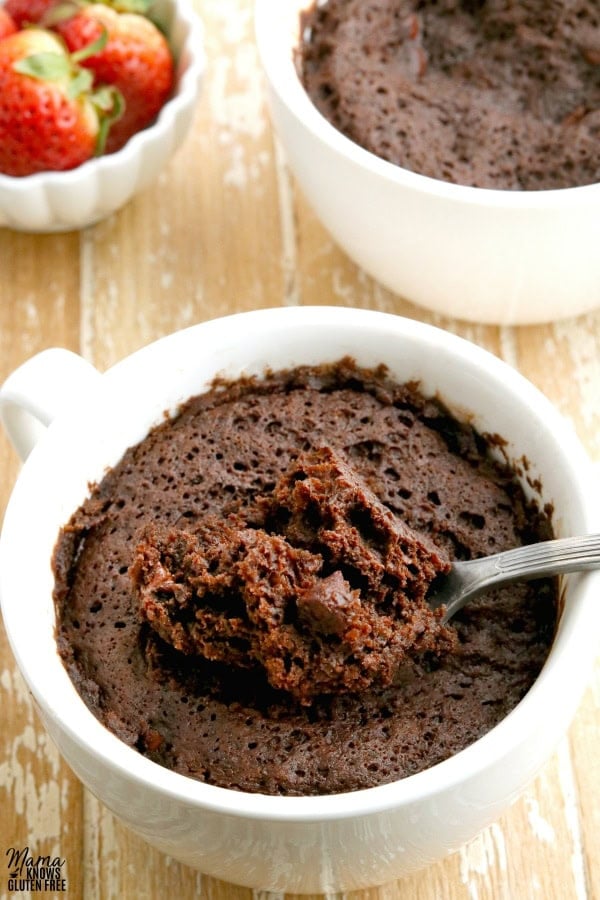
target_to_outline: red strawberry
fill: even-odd
[[[18,29],[33,24],[40,24],[49,28],[50,22],[46,20],[52,10],[57,9],[59,18],[66,18],[70,6],[74,8],[84,4],[87,0],[6,0],[4,8],[16,23]],[[146,15],[153,0],[102,0],[109,6],[122,12],[134,12]]]
[[[33,24],[38,23],[51,7],[53,7],[59,0],[6,0],[4,8],[14,20],[19,29],[29,24]]]
[[[0,40],[17,31],[17,27],[15,22],[11,15],[6,11],[4,7],[0,6]]]
[[[125,107],[122,117],[112,126],[107,142],[107,153],[121,148],[132,135],[150,125],[168,98],[173,87],[174,67],[172,55],[165,37],[149,19],[142,15],[118,12],[102,4],[94,4],[84,8],[70,19],[56,26],[71,51],[79,51],[98,39],[104,30],[107,36],[107,42],[103,49],[84,60],[82,64],[94,72],[96,84],[108,84],[116,86],[124,98]]]
[[[118,114],[118,104],[113,92],[107,89],[91,93],[92,74],[77,65],[58,36],[46,30],[33,27],[15,33],[0,42],[0,172],[13,176],[25,176],[39,171],[72,169],[92,157],[98,150],[113,115]]]

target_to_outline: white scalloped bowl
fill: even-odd
[[[0,226],[28,232],[58,232],[78,229],[94,224],[122,207],[137,193],[151,184],[186,137],[190,128],[205,68],[204,40],[202,24],[187,0],[158,0],[151,12],[167,35],[176,63],[175,89],[152,125],[133,136],[120,151],[88,161],[75,169],[62,172],[44,172],[20,178],[0,174]]]

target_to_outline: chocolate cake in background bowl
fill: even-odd
[[[15,655],[49,732],[78,776],[127,825],[165,852],[216,877],[257,888],[295,892],[349,890],[395,879],[456,849],[499,815],[538,771],[569,724],[594,661],[598,625],[597,574],[566,577],[559,588],[512,589],[476,603],[447,630],[427,610],[422,592],[449,559],[540,537],[599,531],[598,506],[585,453],[558,413],[534,387],[494,356],[444,331],[386,314],[323,307],[265,310],[205,323],[155,342],[101,375],[74,355],[56,349],[35,357],[10,376],[0,393],[1,418],[26,461],[7,509],[0,547],[2,613]],[[32,417],[51,423],[41,437],[30,426]],[[404,616],[403,588],[415,600],[411,615]],[[388,630],[398,605],[401,627]],[[56,416],[56,397],[71,397]],[[340,659],[342,637],[353,649]]]
[[[595,248],[600,232],[600,175],[596,153],[600,96],[600,19],[595,5],[586,0],[567,5],[530,0],[522,4],[406,2],[257,0],[256,27],[259,51],[266,77],[273,122],[295,176],[322,223],[351,258],[388,288],[427,308],[449,316],[499,324],[544,322],[580,314],[600,306],[600,264]]]
[[[600,183],[600,162],[597,151],[600,128],[600,13],[594,0],[578,0],[572,3],[527,0],[517,3],[464,0],[329,0],[314,5],[302,16],[298,68],[304,86],[315,105],[332,124],[352,140],[383,159],[419,174],[461,185],[504,190],[554,190]]]

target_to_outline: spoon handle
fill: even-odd
[[[558,539],[519,547],[490,556],[455,563],[443,592],[436,596],[432,607],[446,603],[445,622],[463,606],[468,600],[482,591],[506,583],[529,580],[534,578],[600,568],[600,533],[582,536]]]
[[[600,568],[600,533],[582,536],[559,539],[524,546],[500,553],[488,558],[490,562],[494,560],[494,568],[490,576],[495,583],[517,580],[526,580],[537,577]]]

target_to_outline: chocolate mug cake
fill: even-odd
[[[62,529],[54,553],[56,633],[59,652],[76,687],[92,712],[121,739],[159,764],[204,782],[244,791],[286,795],[331,794],[394,781],[442,761],[486,733],[516,705],[535,680],[551,647],[557,611],[556,583],[549,580],[501,588],[472,602],[446,627],[427,605],[427,591],[454,559],[470,558],[553,536],[549,513],[527,500],[514,470],[495,454],[501,439],[483,436],[413,384],[395,384],[384,367],[366,371],[347,358],[332,364],[300,367],[230,382],[217,381],[127,450]]]

